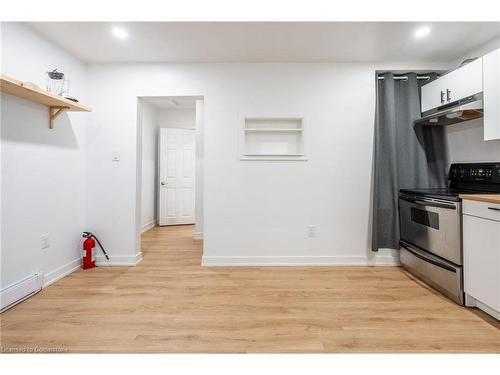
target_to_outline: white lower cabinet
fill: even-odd
[[[477,307],[500,320],[500,210],[500,204],[464,200],[463,209],[464,214],[463,219],[464,272],[464,288],[466,295],[466,305]]]

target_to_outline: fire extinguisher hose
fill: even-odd
[[[106,252],[104,248],[99,240],[93,233],[89,232],[83,232],[83,237],[86,238],[93,237],[96,241],[101,249],[107,260],[110,260],[109,257]]]

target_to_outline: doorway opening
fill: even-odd
[[[137,188],[139,196],[136,218],[141,234],[157,226],[186,225],[194,225],[194,239],[203,239],[203,96],[149,96],[138,98],[138,184]]]

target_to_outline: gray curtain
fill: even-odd
[[[372,250],[376,251],[380,248],[399,249],[399,229],[398,196],[399,189],[412,188],[446,187],[448,162],[444,127],[430,127],[414,126],[414,120],[420,118],[420,86],[428,81],[419,81],[415,73],[405,74],[408,80],[395,80],[392,73],[383,74],[384,80],[378,80],[375,125],[374,152],[374,176],[372,238]],[[431,74],[431,79],[435,79],[435,74]]]

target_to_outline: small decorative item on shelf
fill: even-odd
[[[79,100],[69,95],[66,95],[65,93],[64,98],[70,100],[74,102],[78,102]]]
[[[55,69],[47,73],[48,77],[47,82],[47,91],[54,94],[62,96],[69,96],[69,80],[65,79],[64,73],[58,71]]]
[[[34,90],[40,90],[40,87],[33,83],[33,82],[25,81],[27,82],[23,82],[22,85],[23,87],[28,88]]]

